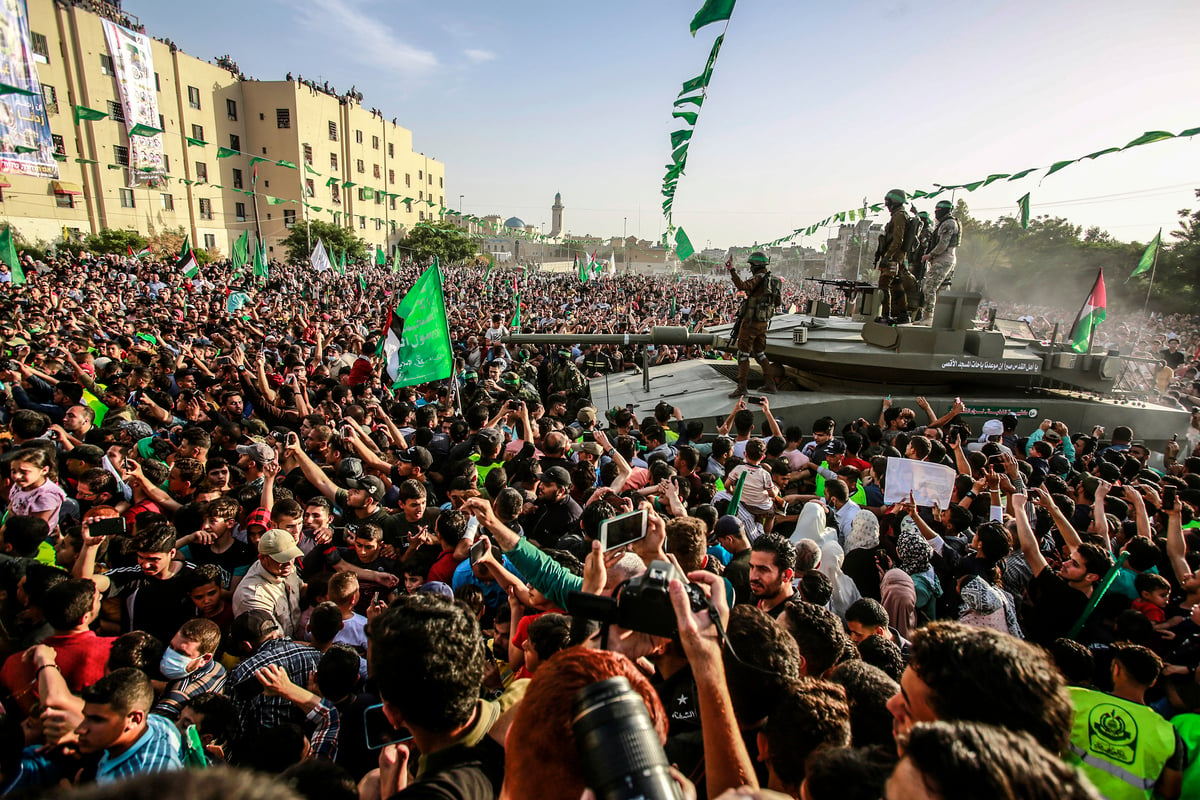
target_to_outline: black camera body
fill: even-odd
[[[675,637],[679,629],[669,594],[669,583],[676,574],[674,566],[667,561],[652,561],[644,573],[619,585],[611,598],[577,592],[568,593],[573,614],[607,624],[615,624],[625,629],[668,638]],[[716,612],[709,599],[696,584],[683,582],[693,613],[706,610],[716,620]]]

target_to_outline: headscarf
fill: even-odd
[[[960,591],[963,607],[960,613],[960,619],[967,621],[972,619],[989,627],[994,627],[981,618],[987,617],[1003,609],[1007,632],[1020,638],[1024,638],[1012,602],[1003,590],[990,584],[979,576],[974,576],[964,584]]]
[[[904,638],[910,638],[912,631],[916,630],[917,624],[915,607],[916,601],[916,589],[911,577],[900,568],[892,568],[885,573],[881,582],[881,592],[882,604],[888,613],[890,623]]]
[[[803,539],[810,539],[821,545],[830,540],[836,541],[836,534],[831,536],[826,531],[827,509],[820,503],[812,501],[805,504],[797,521],[790,539],[794,545]]]
[[[928,541],[916,530],[915,525],[910,526],[902,524],[900,533],[896,541],[896,547],[900,568],[909,575],[915,575],[927,572],[931,569],[930,561],[932,553],[932,548]]]
[[[840,569],[845,555],[840,545],[835,541],[829,541],[822,545],[819,569],[832,583],[832,592],[828,608],[844,620],[846,611],[852,604],[862,598],[853,580],[844,574]]]
[[[849,553],[857,549],[871,549],[879,546],[880,530],[878,517],[872,512],[864,509],[854,516],[850,530],[846,538],[845,552]]]

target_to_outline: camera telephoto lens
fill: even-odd
[[[586,784],[599,800],[683,800],[679,788],[670,775],[668,762],[644,701],[625,677],[614,677],[586,686],[576,694],[573,704],[572,726]]]

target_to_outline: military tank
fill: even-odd
[[[1073,432],[1130,425],[1136,437],[1156,449],[1187,430],[1190,414],[1174,400],[1147,389],[1145,376],[1151,363],[1107,349],[1078,354],[1066,342],[1038,340],[1023,322],[996,320],[976,322],[981,297],[978,293],[949,291],[939,294],[931,325],[886,325],[874,322],[871,292],[864,286],[845,305],[854,307],[850,316],[834,316],[826,303],[814,300],[809,313],[778,314],[769,325],[765,350],[780,379],[780,392],[770,396],[768,408],[785,424],[798,424],[807,431],[815,419],[828,415],[842,422],[858,418],[878,420],[883,398],[890,397],[894,405],[912,405],[923,395],[939,415],[960,398],[967,408],[963,415],[976,431],[984,420],[1012,413],[1019,417],[1018,433],[1026,435],[1046,419],[1065,422]],[[704,418],[712,429],[725,420],[734,401],[727,396],[736,384],[737,366],[733,360],[703,359],[667,364],[591,379],[593,403],[604,408],[631,405],[637,415],[649,414],[661,400],[678,407],[686,419]],[[693,334],[683,327],[656,327],[647,334],[510,334],[505,341],[514,344],[642,344],[656,346],[710,346],[733,353],[731,323]],[[762,372],[754,365],[748,394],[755,398]]]

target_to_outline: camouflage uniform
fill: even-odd
[[[878,267],[880,272],[878,287],[881,297],[881,317],[891,318],[893,314],[906,316],[908,308],[907,293],[908,288],[915,288],[915,283],[905,267],[904,237],[908,217],[901,204],[892,211],[892,216],[882,236],[884,246]]]
[[[590,403],[590,387],[586,379],[571,359],[561,359],[551,372],[552,389],[566,394],[568,401],[568,415],[574,417],[579,408]]]
[[[759,363],[764,377],[763,392],[772,393],[776,391],[775,383],[770,363],[765,352],[767,330],[775,310],[772,303],[770,288],[771,274],[765,267],[767,258],[758,252],[751,255],[750,264],[761,269],[754,269],[750,278],[743,280],[730,264],[730,274],[735,287],[746,294],[740,313],[735,342],[738,364],[738,386],[729,396],[736,397],[746,392],[749,373],[749,362],[752,357]],[[756,258],[763,259],[756,263]]]
[[[923,283],[924,305],[922,318],[927,320],[932,319],[937,293],[943,284],[948,284],[952,278],[956,263],[956,251],[960,228],[956,219],[948,213],[945,218],[940,220],[931,238],[927,268]]]

